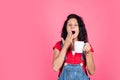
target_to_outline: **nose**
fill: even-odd
[[[72,24],[71,29],[74,29],[76,27],[73,25]]]

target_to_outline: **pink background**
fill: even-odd
[[[57,41],[61,39],[60,38],[61,29],[66,18],[68,14],[73,13],[75,13],[83,17],[87,29],[90,42],[92,45],[94,49],[94,58],[96,67],[96,71],[94,76],[91,76],[92,80],[120,80],[120,56],[120,47],[119,49],[120,41],[120,35],[119,37],[120,31],[120,19],[120,1],[118,0],[27,0],[29,1],[23,0],[1,0],[0,3],[0,80],[57,80],[57,75],[58,73],[53,71],[52,68],[52,62],[53,52],[52,48]]]

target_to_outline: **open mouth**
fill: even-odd
[[[72,31],[72,34],[75,34],[75,31]]]

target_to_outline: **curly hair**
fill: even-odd
[[[72,14],[68,15],[68,16],[64,23],[62,30],[61,37],[65,40],[67,36],[67,30],[66,29],[68,20],[72,18],[75,18],[77,20],[79,28],[79,32],[80,31],[78,35],[78,41],[81,41],[88,42],[88,37],[87,33],[84,22],[82,18],[82,17],[79,16],[75,14]]]

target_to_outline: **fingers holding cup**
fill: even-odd
[[[83,50],[85,53],[89,53],[91,48],[90,44],[89,43],[85,43],[85,45],[83,49]]]

